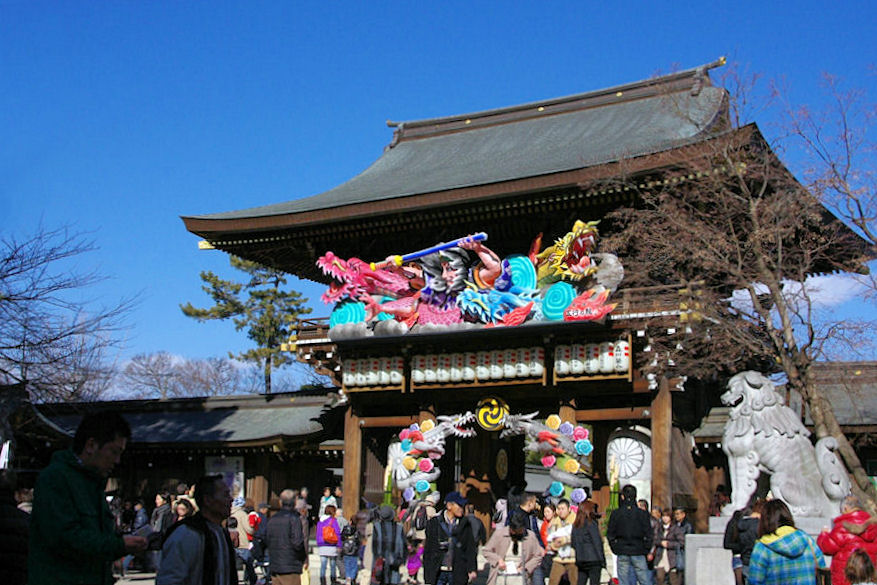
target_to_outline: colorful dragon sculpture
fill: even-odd
[[[445,454],[445,443],[448,437],[469,438],[475,436],[475,431],[466,427],[476,419],[472,411],[461,414],[453,415],[439,415],[436,423],[429,421],[413,425],[399,433],[400,441],[391,443],[388,449],[388,466],[391,470],[393,483],[396,488],[403,490],[414,488],[422,492],[440,477],[440,469],[432,462]]]
[[[345,260],[328,251],[316,261],[324,274],[336,280],[321,297],[325,303],[336,303],[336,311],[343,307],[343,314],[333,315],[333,327],[365,323],[368,327],[356,329],[357,334],[369,334],[374,324],[383,319],[394,319],[405,332],[421,326],[453,327],[462,325],[495,327],[519,325],[529,321],[550,320],[597,320],[605,318],[616,306],[607,301],[623,279],[623,268],[615,255],[595,252],[598,233],[596,221],[585,222],[575,221],[572,230],[541,250],[541,233],[536,237],[528,253],[501,258],[484,244],[488,234],[480,233],[403,256],[392,256],[375,265],[354,257]],[[351,310],[350,303],[358,304],[359,309]]]

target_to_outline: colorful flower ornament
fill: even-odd
[[[410,456],[406,456],[402,462],[403,465],[407,470],[412,471],[417,467],[417,460]]]
[[[412,448],[412,441],[407,438],[401,441],[401,448],[403,453],[405,453],[409,452]]]
[[[575,474],[580,470],[580,465],[578,461],[574,459],[568,459],[564,464],[564,470],[571,474]]]
[[[561,420],[559,416],[555,414],[551,414],[553,415],[548,416],[545,423],[547,427],[553,430],[557,430],[561,424]]]
[[[593,446],[588,439],[580,439],[575,444],[576,452],[580,455],[588,456],[593,450]]]
[[[429,482],[428,482],[424,480],[420,480],[416,483],[415,488],[417,492],[422,493],[429,491],[430,487]]]
[[[431,419],[426,419],[420,423],[420,431],[425,432],[432,430],[435,426],[435,422]]]
[[[413,430],[409,433],[408,438],[413,442],[422,441],[423,439],[423,435],[421,431],[419,430]]]
[[[547,468],[550,468],[554,466],[556,462],[556,460],[555,456],[551,455],[546,455],[548,456],[544,456],[541,460],[542,465]]]
[[[577,505],[585,501],[586,497],[586,493],[584,489],[580,488],[575,488],[571,493],[570,497],[571,501]]]
[[[556,481],[551,484],[549,488],[549,492],[552,496],[557,497],[561,496],[564,492],[564,486],[560,481]]]
[[[409,430],[414,431],[419,431],[420,429],[420,427],[418,423],[413,423],[409,426]]]
[[[573,432],[573,438],[576,440],[580,440],[587,439],[589,434],[587,429],[580,426],[576,426]]]
[[[405,439],[408,438],[410,430],[406,428],[401,431],[400,430],[399,437],[400,441]]]
[[[431,472],[434,467],[433,461],[430,458],[420,459],[419,466],[420,470],[424,472]]]
[[[568,422],[563,422],[559,427],[559,431],[563,434],[567,436],[573,436],[574,428],[572,424]]]
[[[403,498],[406,502],[410,502],[415,496],[415,492],[414,488],[410,487],[407,487],[403,492]]]

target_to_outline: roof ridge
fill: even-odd
[[[638,89],[653,89],[686,79],[696,79],[703,76],[708,81],[707,71],[722,66],[727,62],[724,56],[715,61],[696,67],[660,76],[582,93],[540,100],[509,106],[447,116],[406,121],[387,121],[387,126],[396,128],[390,147],[395,146],[399,141],[410,137],[411,131],[430,126],[434,128],[427,132],[430,136],[445,130],[460,130],[466,127],[479,127],[472,121],[511,115],[527,111],[533,115],[549,115],[558,113],[557,109],[550,111],[544,111],[549,107],[566,105],[611,95],[620,99],[616,101],[642,98],[642,95],[627,96],[623,94]],[[418,136],[423,135],[419,132],[414,134]],[[532,114],[535,109],[539,114]]]

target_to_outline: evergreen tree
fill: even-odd
[[[290,336],[296,322],[300,316],[310,313],[311,309],[305,306],[307,299],[298,291],[281,289],[287,284],[286,273],[231,255],[230,260],[231,266],[249,275],[249,280],[243,283],[221,279],[210,271],[202,271],[200,277],[205,284],[201,287],[215,302],[214,306],[204,309],[195,307],[190,303],[181,306],[183,313],[200,321],[232,319],[237,331],[246,329],[248,338],[255,343],[257,347],[236,355],[230,352],[228,356],[262,365],[264,374],[265,392],[270,394],[272,370],[291,363],[293,358],[290,354],[281,351],[280,347]]]

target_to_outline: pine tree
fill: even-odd
[[[243,283],[221,279],[210,271],[201,272],[200,277],[205,284],[201,287],[215,302],[214,306],[204,309],[195,307],[190,303],[181,306],[183,313],[200,321],[232,319],[237,331],[247,329],[247,336],[257,347],[235,355],[229,351],[229,357],[259,364],[263,367],[266,394],[271,394],[271,377],[273,369],[292,363],[291,355],[281,351],[280,345],[290,337],[294,325],[300,316],[310,313],[311,309],[305,305],[307,298],[297,291],[283,289],[287,282],[286,273],[231,255],[230,260],[231,266],[247,274],[250,280]]]

